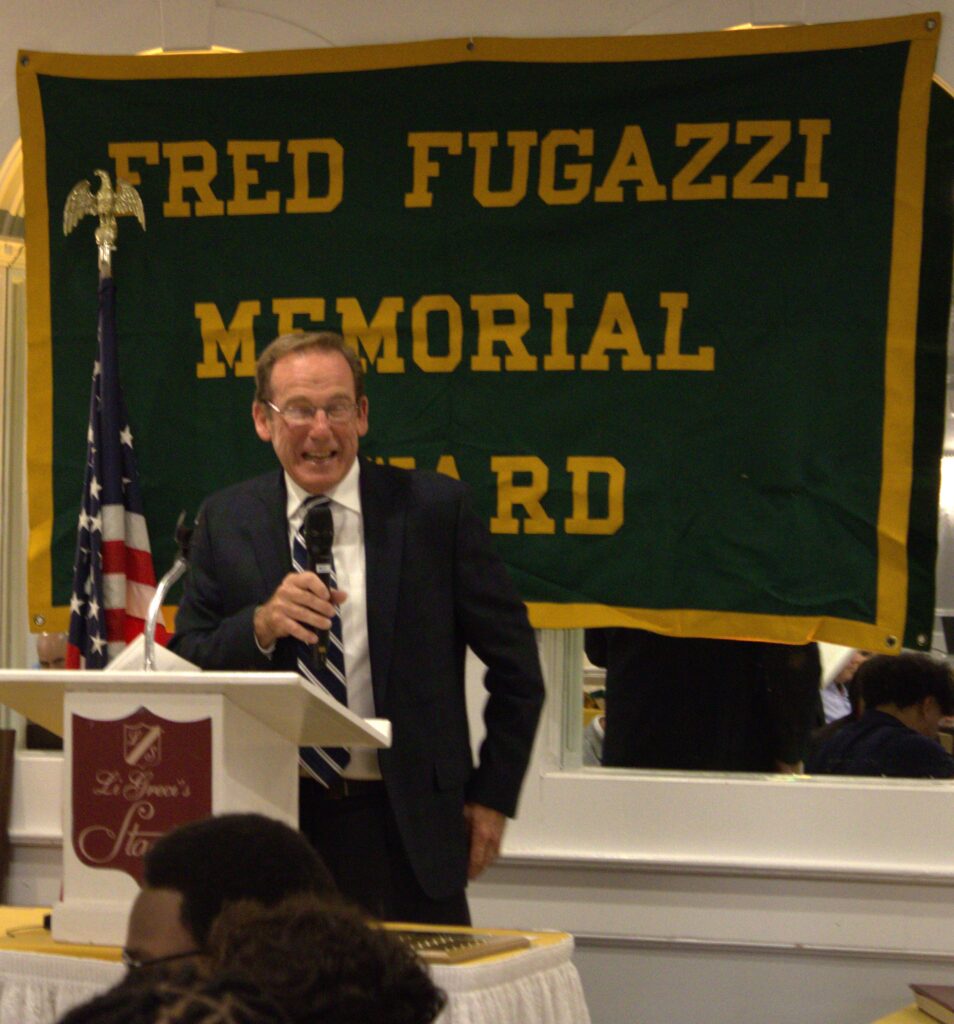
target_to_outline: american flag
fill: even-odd
[[[142,631],[149,603],[155,591],[155,577],[133,446],[133,439],[120,386],[115,315],[115,285],[111,276],[99,277],[98,359],[94,363],[87,440],[87,458],[77,536],[67,656],[67,667],[102,668]],[[157,630],[157,641],[164,644],[169,638],[161,623]]]

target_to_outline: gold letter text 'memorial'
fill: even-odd
[[[100,178],[100,187],[94,195],[87,180],[79,181],[71,190],[65,203],[63,215],[63,233],[67,236],[86,214],[97,215],[100,220],[95,232],[95,240],[98,247],[100,273],[108,277],[111,272],[111,254],[116,248],[117,230],[116,217],[123,215],[135,215],[145,231],[145,215],[142,201],[136,189],[122,178],[118,178],[114,191],[108,174],[102,170],[96,170],[95,174]]]

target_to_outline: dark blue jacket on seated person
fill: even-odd
[[[849,776],[874,776],[922,778],[954,778],[954,759],[934,740],[911,729],[891,714],[873,709],[867,711],[857,720],[848,724],[810,756],[805,767],[809,774],[833,774]]]

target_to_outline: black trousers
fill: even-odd
[[[465,890],[444,899],[433,899],[426,894],[419,884],[404,850],[383,784],[373,790],[336,799],[328,797],[321,784],[308,777],[300,780],[299,809],[300,829],[323,858],[343,895],[380,920],[430,924],[471,925]]]

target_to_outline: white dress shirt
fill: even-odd
[[[365,552],[359,482],[360,465],[357,459],[339,484],[325,492],[330,501],[334,530],[332,552],[339,589],[346,592],[349,597],[339,607],[344,652],[348,707],[363,718],[374,717],[375,713],[371,675],[366,607]],[[287,497],[288,540],[291,551],[296,532],[301,527],[305,513],[303,505],[311,496],[285,472]],[[376,751],[366,748],[356,748],[351,751],[351,759],[343,774],[345,778],[368,779],[381,777]]]

